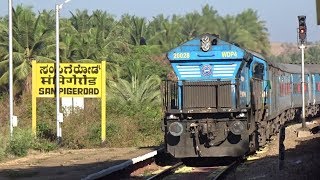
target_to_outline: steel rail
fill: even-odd
[[[171,174],[178,168],[182,166],[183,165],[185,165],[181,162],[179,162],[169,168],[164,170],[161,172],[147,179],[148,180],[162,179],[162,178]]]
[[[237,160],[233,162],[229,165],[218,170],[218,173],[215,171],[208,175],[207,178],[209,180],[220,180],[232,169],[237,165],[239,164],[239,161]]]

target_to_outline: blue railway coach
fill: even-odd
[[[266,144],[266,140],[279,129],[280,124],[293,119],[298,113],[301,108],[301,65],[270,63],[258,54],[240,47],[236,44],[226,42],[211,34],[203,34],[171,50],[167,55],[176,76],[176,80],[167,80],[163,86],[164,108],[164,116],[163,127],[167,152],[177,158],[198,157],[218,157],[229,156],[234,157],[243,155],[250,151],[255,151],[258,147]],[[318,64],[318,69],[313,67],[310,71],[306,70],[305,80],[307,107],[306,114],[313,116],[318,113],[320,100],[320,68]]]

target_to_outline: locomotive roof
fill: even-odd
[[[281,70],[283,71],[292,72],[292,69],[294,69],[296,70],[292,73],[295,73],[297,71],[296,67],[293,67],[289,68],[285,66],[284,66],[280,63],[276,63],[268,60],[265,58],[260,54],[251,50],[247,50],[246,48],[246,51],[253,55],[254,56],[255,56],[267,62],[268,65]]]
[[[277,63],[269,61],[266,59],[260,54],[256,52],[249,50],[245,50],[248,52],[254,56],[255,56],[267,62],[268,64],[268,65],[286,72],[291,73],[301,73],[301,64],[295,64]],[[320,73],[320,64],[305,64],[305,72],[308,73]]]
[[[252,54],[252,55],[264,60],[266,59],[260,54],[251,50],[246,49],[246,51]]]

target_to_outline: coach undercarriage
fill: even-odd
[[[301,107],[297,108],[290,108],[282,112],[282,113],[271,119],[267,119],[267,117],[263,117],[260,115],[261,118],[256,118],[256,122],[257,128],[256,126],[257,141],[259,145],[259,147],[264,146],[271,136],[276,134],[279,130],[281,125],[284,125],[289,122],[295,120],[299,121],[301,118]],[[320,111],[320,106],[318,105],[310,105],[305,107],[305,113],[307,118],[311,118],[319,115]],[[258,114],[262,114],[261,112],[257,111],[256,113]],[[250,141],[251,145],[252,146],[253,141]],[[256,134],[254,133],[254,131],[252,135]]]

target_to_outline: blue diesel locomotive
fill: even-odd
[[[270,136],[278,132],[280,125],[300,115],[302,105],[301,80],[301,66],[293,64],[284,64],[267,62],[260,54],[242,48],[235,44],[226,42],[211,34],[203,34],[169,51],[167,55],[177,79],[165,81],[162,89],[164,106],[164,112],[163,129],[165,138],[166,151],[177,158],[198,157],[234,157],[241,156],[249,152],[253,152],[261,146],[265,145]],[[320,95],[320,65],[306,65],[305,76],[305,88],[306,116],[314,116],[319,113]]]

